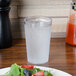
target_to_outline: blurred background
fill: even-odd
[[[19,38],[25,39],[23,38],[25,38],[24,33],[24,18],[30,16],[45,16],[52,17],[52,38],[65,38],[66,32],[66,28],[68,19],[70,12],[71,4],[72,0],[16,0],[12,0],[11,5],[10,17],[11,23],[12,34],[14,39]],[[76,0],[73,0],[74,1]]]

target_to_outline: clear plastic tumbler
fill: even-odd
[[[43,64],[47,62],[48,62],[49,58],[50,47],[51,33],[51,29],[52,19],[48,17],[27,17],[29,18],[25,18],[25,26],[24,24],[25,28],[25,36],[26,42],[27,54],[27,58],[28,62],[32,63],[33,64]]]

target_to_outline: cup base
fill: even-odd
[[[38,64],[42,65],[40,64],[44,64],[48,63],[48,59],[47,61],[41,62],[42,61],[38,62],[34,62],[28,61],[29,64],[40,65]]]

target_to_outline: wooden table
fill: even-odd
[[[62,70],[71,74],[74,76],[76,76],[76,47],[71,47],[73,46],[68,45],[65,43],[65,39],[52,39],[51,44],[50,48],[51,46],[50,53],[50,58],[48,63],[41,65],[39,66],[45,66],[55,68],[61,70]],[[27,62],[26,54],[25,41],[26,40],[14,40],[13,42],[13,46],[11,48],[5,49],[0,49],[0,68],[8,67],[12,65],[10,64],[16,63],[20,65],[26,64],[30,64]]]

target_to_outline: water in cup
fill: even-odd
[[[48,62],[49,58],[50,43],[51,35],[51,19],[49,18],[41,17],[43,18],[40,17],[38,18],[30,18],[26,19],[25,26],[25,34],[26,42],[27,54],[27,58],[28,62],[29,62],[33,64],[42,64]]]

